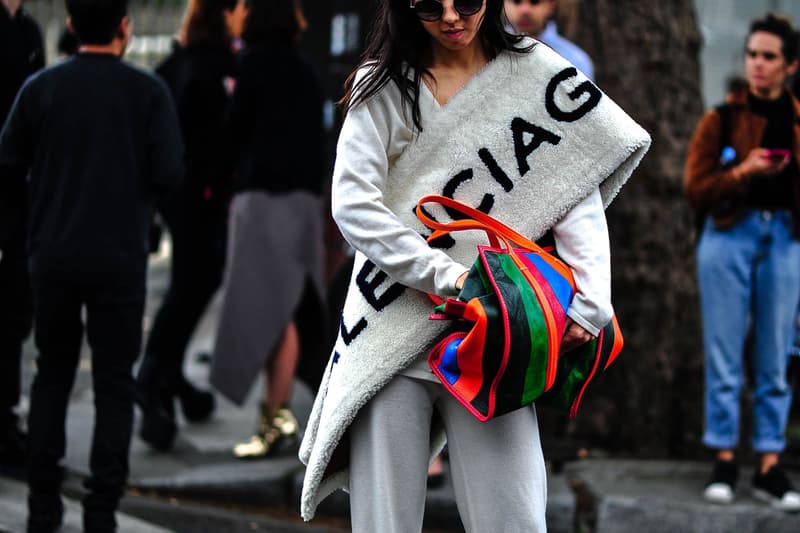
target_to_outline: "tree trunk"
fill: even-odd
[[[699,59],[700,40],[692,0],[598,0],[582,2],[574,39],[595,61],[597,84],[653,136],[652,149],[607,212],[611,232],[614,304],[626,341],[622,355],[591,391],[569,433],[608,448],[615,448],[643,456],[692,455],[699,449],[702,424],[702,353],[699,309],[694,262],[694,233],[692,216],[682,193],[682,170],[686,147],[703,110],[700,86]]]

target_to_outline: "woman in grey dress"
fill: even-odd
[[[223,302],[211,372],[211,384],[237,404],[243,403],[257,375],[265,375],[265,391],[257,430],[251,438],[233,448],[238,458],[263,458],[274,452],[280,442],[297,436],[298,423],[287,406],[298,364],[305,380],[314,389],[323,372],[301,367],[316,350],[315,341],[322,338],[322,224],[323,138],[321,89],[311,66],[298,52],[295,44],[306,23],[296,0],[248,0],[238,81],[232,99],[231,126],[238,153],[238,167],[229,223],[229,238]]]

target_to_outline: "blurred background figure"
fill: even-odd
[[[35,339],[38,352],[29,416],[28,533],[57,531],[62,522],[64,509],[60,493],[64,472],[61,464],[67,449],[66,426],[67,408],[79,365],[84,332],[91,350],[91,361],[94,419],[90,458],[90,475],[84,480],[83,521],[85,533],[104,533],[117,530],[115,513],[127,480],[133,418],[134,388],[132,366],[140,354],[148,251],[147,225],[152,197],[177,185],[182,173],[182,145],[172,101],[164,85],[153,76],[120,61],[131,35],[127,0],[67,0],[68,24],[80,41],[79,53],[29,78],[19,93],[0,136],[0,176],[7,182],[29,183],[29,267],[34,305]]]
[[[22,476],[26,457],[26,436],[20,425],[15,409],[20,397],[22,346],[31,329],[32,315],[30,286],[27,268],[25,219],[27,215],[26,187],[24,183],[9,184],[0,179],[0,469]],[[24,9],[22,0],[0,0],[0,130],[5,122],[16,95],[26,78],[44,66],[44,49],[40,28]]]
[[[68,27],[64,27],[58,37],[57,46],[58,53],[63,57],[67,57],[75,54],[78,52],[79,44],[78,40],[74,33]]]
[[[591,60],[587,53],[571,41],[559,34],[556,19],[558,14],[559,4],[557,0],[505,0],[505,14],[509,23],[517,33],[529,35],[545,43],[574,65],[590,79],[594,80],[594,68]]]
[[[231,141],[225,130],[226,116],[236,71],[233,41],[241,35],[244,13],[244,0],[189,0],[175,50],[155,69],[169,87],[175,101],[185,145],[185,174],[180,188],[157,204],[157,208],[170,233],[172,244],[170,285],[153,323],[137,378],[137,401],[143,414],[139,436],[159,451],[171,448],[176,434],[175,399],[179,400],[184,417],[191,422],[205,421],[212,415],[215,405],[213,394],[195,387],[186,377],[183,370],[185,353],[194,331],[221,282],[224,265],[228,202],[232,186],[233,156]]]
[[[224,297],[212,361],[211,384],[237,404],[242,404],[257,376],[264,375],[265,389],[256,435],[235,447],[234,454],[240,458],[264,458],[279,448],[279,442],[297,437],[298,424],[288,405],[298,363],[308,369],[301,375],[315,392],[324,368],[313,366],[325,338],[323,306],[323,224],[321,190],[324,178],[322,89],[311,66],[297,51],[297,42],[307,23],[297,0],[248,0],[239,74],[231,109],[231,132],[238,151],[238,168],[230,217],[228,253],[224,286]]]
[[[761,456],[752,480],[753,495],[777,508],[789,511],[800,511],[800,493],[794,490],[779,460],[786,445],[785,434],[792,396],[787,380],[788,355],[796,330],[797,307],[800,295],[800,183],[798,139],[800,135],[800,102],[788,91],[787,80],[798,69],[798,36],[787,19],[770,14],[751,23],[745,46],[746,87],[733,90],[725,104],[707,113],[701,120],[690,143],[685,168],[685,192],[694,210],[706,218],[697,248],[697,267],[703,329],[705,364],[705,430],[702,443],[716,452],[716,461],[703,497],[712,503],[729,504],[734,500],[738,473],[736,454],[739,442],[740,398],[745,381],[745,348],[749,349],[753,380],[753,424],[751,448]],[[752,338],[747,342],[748,321],[752,324]]]

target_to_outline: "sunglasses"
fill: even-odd
[[[419,19],[424,21],[431,22],[440,20],[443,14],[444,9],[440,0],[410,0],[410,7],[414,9]],[[454,9],[463,17],[473,16],[481,10],[484,0],[454,0]]]

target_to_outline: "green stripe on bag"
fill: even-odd
[[[503,270],[508,277],[516,286],[525,309],[525,315],[528,320],[528,324],[530,343],[530,357],[527,365],[522,400],[525,404],[533,401],[545,391],[546,379],[547,370],[546,366],[542,367],[541,362],[537,362],[536,354],[547,353],[548,341],[546,323],[538,299],[522,273],[509,255],[498,255]]]

